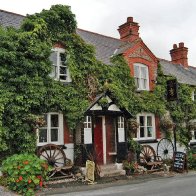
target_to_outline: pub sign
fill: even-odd
[[[168,80],[167,83],[167,100],[170,101],[174,101],[178,99],[178,91],[177,80],[175,79],[171,79],[173,80]]]

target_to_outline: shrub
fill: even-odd
[[[7,178],[7,182],[10,189],[24,195],[34,195],[34,191],[38,188],[42,187],[44,181],[48,180],[47,173],[51,170],[46,162],[46,161],[39,159],[36,155],[32,154],[16,154],[12,156],[3,161],[2,165],[2,169],[3,175]]]
[[[196,169],[196,153],[192,150],[191,149],[188,153],[188,168],[191,169]]]
[[[0,186],[7,186],[7,178],[3,176],[0,176]]]

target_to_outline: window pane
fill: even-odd
[[[88,122],[91,122],[91,118],[92,117],[88,116],[87,117]]]
[[[60,75],[59,79],[62,80],[66,80],[67,78],[67,76],[65,75]]]
[[[147,68],[145,67],[141,67],[141,78],[147,79]]]
[[[147,80],[145,79],[141,79],[141,89],[146,89],[147,87]]]
[[[124,125],[124,119],[125,118],[121,117],[121,120]]]
[[[51,142],[57,142],[58,140],[58,129],[51,129]]]
[[[51,117],[51,127],[59,127],[58,116],[57,114],[52,114]]]
[[[57,65],[57,52],[52,52],[49,58],[52,63],[52,64]]]
[[[40,143],[45,142],[47,142],[47,129],[40,129],[39,132],[39,141]]]
[[[192,131],[192,140],[196,140],[196,131]]]
[[[137,90],[139,87],[139,79],[137,78],[135,78],[135,83]]]
[[[66,65],[66,55],[64,53],[60,53],[60,57],[61,65]]]
[[[147,137],[152,137],[152,127],[147,127]]]
[[[88,128],[91,128],[91,122],[88,123]]]
[[[67,67],[63,66],[60,66],[60,74],[68,75],[67,74]]]
[[[144,116],[140,116],[140,126],[144,126]]]
[[[152,117],[151,116],[147,116],[147,126],[152,126]]]
[[[139,78],[139,66],[135,65],[134,66],[134,76],[138,78]]]
[[[144,131],[144,127],[140,127],[140,137],[145,137]]]

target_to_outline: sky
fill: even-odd
[[[24,15],[29,14],[33,14],[37,12],[40,12],[44,9],[49,9],[53,5],[58,4],[69,5],[72,11],[76,16],[77,23],[79,28],[98,33],[112,37],[119,38],[119,34],[117,30],[120,25],[126,22],[127,17],[133,17],[134,21],[139,23],[140,27],[140,36],[148,47],[156,56],[167,60],[171,60],[169,52],[173,47],[173,44],[178,44],[182,41],[189,50],[188,55],[188,63],[192,66],[196,66],[196,0],[39,0],[0,0],[0,9]]]

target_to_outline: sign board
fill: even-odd
[[[168,80],[167,83],[167,100],[170,101],[174,101],[178,99],[178,93],[177,84],[177,80],[175,79],[171,80]]]
[[[173,162],[173,170],[179,172],[184,172],[185,168],[187,172],[187,161],[186,154],[183,152],[176,151],[175,153],[174,151]]]
[[[93,161],[87,160],[86,163],[86,173],[85,180],[89,182],[93,183],[95,179],[94,175],[95,171],[95,163]]]

